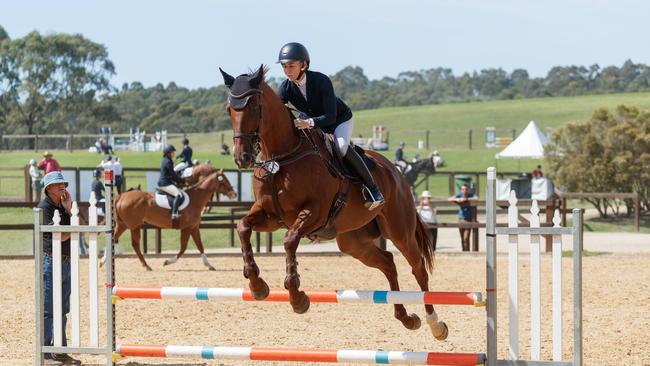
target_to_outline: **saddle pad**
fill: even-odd
[[[186,178],[190,177],[192,175],[194,168],[192,165],[192,167],[188,167],[182,170],[181,174],[181,178],[185,179]]]
[[[162,194],[155,192],[155,198],[156,204],[160,207],[166,209],[171,209],[170,200],[174,198],[166,194]],[[183,199],[179,207],[180,212],[188,206],[190,201],[189,197],[185,191],[181,191],[182,195],[183,195]]]

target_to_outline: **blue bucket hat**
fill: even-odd
[[[43,179],[43,190],[45,190],[49,185],[59,183],[64,183],[66,188],[68,185],[68,183],[64,178],[61,172],[59,171],[54,171],[45,175]]]

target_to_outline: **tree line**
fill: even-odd
[[[637,192],[640,198],[640,213],[650,212],[650,151],[650,112],[641,110],[636,107],[621,105],[613,111],[606,109],[597,109],[588,121],[568,124],[554,131],[551,137],[551,142],[545,148],[545,162],[548,167],[549,177],[563,190],[570,192]],[[633,200],[621,200],[593,198],[587,200],[597,209],[601,217],[606,217],[611,213],[618,216],[620,205],[626,206],[628,217],[634,210]]]
[[[166,129],[171,132],[209,132],[229,128],[229,120],[224,107],[228,92],[223,85],[206,88],[190,89],[171,83],[145,87],[138,80],[118,86],[111,85],[110,79],[115,73],[115,67],[109,57],[106,47],[82,36],[57,33],[44,35],[34,31],[22,38],[12,39],[4,29],[0,26],[0,135],[22,133],[95,133],[99,127],[112,127],[114,131],[126,132],[129,128],[138,127],[148,130]],[[627,60],[622,66],[555,66],[543,77],[531,77],[525,69],[516,69],[509,73],[501,68],[484,70],[455,75],[451,69],[442,67],[416,71],[405,71],[394,77],[370,80],[359,66],[348,66],[331,76],[337,94],[355,110],[400,106],[507,99],[650,91],[650,67]],[[281,80],[277,78],[271,78],[267,81],[276,88]]]

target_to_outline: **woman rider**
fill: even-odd
[[[171,216],[172,220],[180,218],[180,214],[178,213],[178,209],[182,195],[181,191],[176,186],[174,183],[179,184],[183,184],[184,182],[173,169],[173,160],[176,150],[173,145],[166,145],[163,151],[163,157],[160,168],[160,176],[158,182],[158,190],[162,191],[169,194],[174,197],[172,205],[172,212]]]
[[[368,191],[365,206],[371,210],[383,204],[384,199],[363,159],[353,148],[349,148],[353,127],[352,113],[349,107],[339,98],[334,93],[332,83],[328,76],[319,72],[309,70],[310,59],[308,51],[302,44],[293,42],[285,45],[281,48],[277,62],[282,64],[283,70],[287,78],[279,87],[278,94],[285,104],[289,102],[302,113],[300,117],[293,122],[298,129],[320,128],[327,133],[331,133],[335,136],[339,150],[344,159],[355,171],[363,181]],[[303,119],[304,114],[309,118]]]

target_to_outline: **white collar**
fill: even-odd
[[[305,72],[305,74],[301,81],[295,82],[294,83],[299,86],[302,87],[306,86],[307,75]]]

